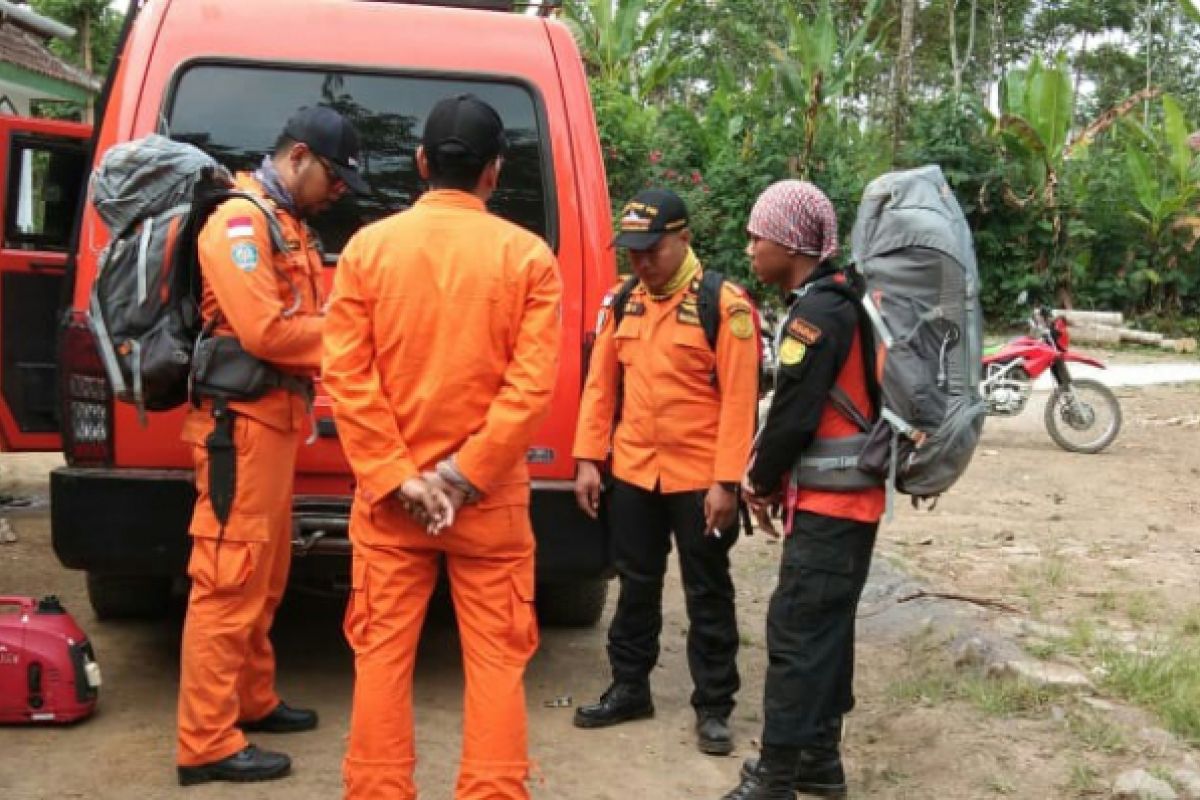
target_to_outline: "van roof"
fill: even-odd
[[[546,29],[549,20],[535,16],[388,2],[364,2],[360,0],[263,0],[222,4],[213,0],[169,0],[155,51],[165,46],[168,59],[174,53],[284,61],[409,68],[537,75],[545,69],[550,47]]]

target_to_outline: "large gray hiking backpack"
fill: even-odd
[[[887,174],[872,181],[865,190],[851,236],[852,256],[867,285],[863,305],[872,321],[878,343],[883,345],[882,413],[891,445],[875,452],[875,468],[887,471],[889,487],[918,498],[934,498],[949,489],[967,468],[981,435],[986,407],[979,393],[982,351],[982,313],[979,301],[979,279],[970,230],[958,203],[937,165]]]
[[[143,420],[145,411],[166,410],[183,404],[189,397],[189,379],[196,341],[202,330],[199,304],[200,276],[195,241],[206,217],[218,204],[233,197],[244,197],[259,205],[269,223],[274,248],[286,248],[274,213],[257,197],[232,190],[233,181],[227,170],[198,148],[157,135],[116,145],[106,152],[91,178],[92,203],[111,233],[111,241],[101,254],[87,314],[108,378],[118,399],[136,404]]]

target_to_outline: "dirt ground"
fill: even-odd
[[[903,507],[881,533],[877,564],[883,577],[910,575],[928,589],[1006,601],[1022,613],[968,609],[967,620],[989,630],[1010,630],[1023,619],[1070,627],[1081,620],[1135,636],[1168,629],[1180,616],[1200,611],[1200,385],[1119,390],[1126,426],[1110,452],[1082,457],[1060,451],[1043,431],[1038,408],[1010,420],[991,419],[971,471],[931,514]],[[1195,768],[1200,752],[1162,731],[1157,719],[1096,690],[1088,705],[1072,694],[1017,709],[928,690],[931,675],[954,676],[949,646],[933,624],[933,604],[910,602],[906,615],[883,614],[896,600],[876,586],[862,606],[858,678],[859,709],[849,719],[846,746],[852,796],[877,798],[1104,797],[1116,774],[1126,768]],[[589,702],[607,685],[603,625],[593,630],[547,630],[528,676],[531,746],[537,764],[534,797],[597,800],[719,797],[735,783],[740,757],[755,753],[765,661],[763,617],[775,577],[778,547],[761,534],[735,547],[744,685],[733,721],[739,744],[734,758],[707,758],[694,749],[684,642],[687,624],[675,571],[667,589],[662,661],[653,678],[658,718],[600,731],[579,731],[571,726],[572,707],[554,707],[555,699]],[[143,624],[98,623],[89,612],[82,574],[61,569],[51,551],[45,507],[5,512],[20,541],[0,546],[0,594],[58,594],[91,636],[105,676],[98,715],[75,727],[0,728],[0,797],[12,800],[162,798],[186,794],[174,785],[173,733],[180,621]],[[351,659],[339,631],[341,602],[297,596],[286,602],[276,628],[281,692],[291,703],[319,708],[322,726],[315,733],[259,738],[260,743],[288,751],[296,761],[293,777],[277,783],[248,786],[209,785],[185,791],[193,798],[337,798],[352,677]],[[458,642],[446,613],[427,624],[417,676],[418,778],[426,800],[449,799],[458,748],[460,679]],[[45,496],[44,472],[56,462],[45,456],[0,458],[0,491]]]

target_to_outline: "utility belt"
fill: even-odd
[[[233,426],[236,415],[229,407],[230,402],[244,402],[259,399],[274,389],[283,389],[304,399],[311,413],[313,397],[312,380],[286,374],[247,352],[235,337],[202,337],[195,347],[190,390],[193,403],[197,406],[205,399],[211,399],[214,428],[204,442],[209,457],[208,480],[210,500],[214,515],[221,526],[220,537],[231,513],[237,486],[236,459]]]

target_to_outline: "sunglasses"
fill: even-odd
[[[336,172],[331,163],[324,158],[315,154],[314,156],[324,169],[327,180],[331,189],[335,190],[348,188],[346,181]]]

